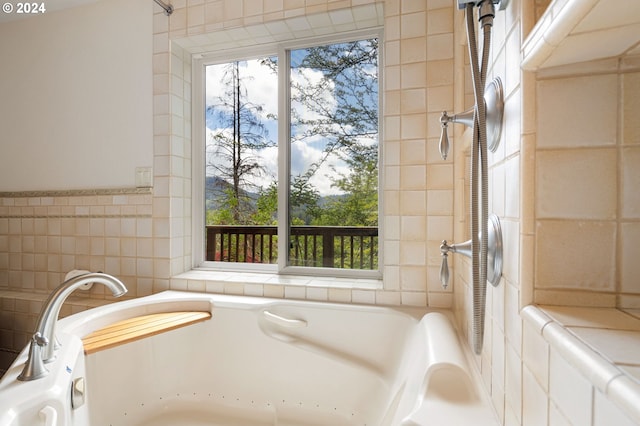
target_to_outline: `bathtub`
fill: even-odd
[[[16,379],[28,357],[25,348],[0,382],[0,426],[63,426],[264,425],[292,426],[315,425],[498,425],[497,420],[487,397],[446,312],[421,312],[391,308],[167,291],[151,296],[115,303],[76,314],[58,321],[58,337],[62,344],[55,361],[46,366],[51,372],[42,379],[24,383]],[[98,329],[122,320],[148,314],[175,311],[209,311],[211,319],[85,355],[81,338]]]

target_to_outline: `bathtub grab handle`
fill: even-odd
[[[291,319],[280,316],[273,313],[269,311],[265,310],[263,313],[265,319],[275,324],[285,327],[293,328],[297,328],[306,327],[308,323],[304,320],[296,319]]]
[[[40,410],[39,414],[40,418],[44,420],[45,426],[57,426],[58,422],[57,417],[58,419],[58,414],[56,410],[48,405]]]

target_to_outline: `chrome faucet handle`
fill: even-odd
[[[443,111],[440,120],[442,130],[440,139],[439,144],[439,149],[442,159],[446,160],[450,149],[450,145],[448,135],[448,124],[451,120],[446,111]]]
[[[504,95],[502,83],[500,78],[496,78],[486,86],[484,95],[487,141],[487,148],[492,152],[496,152],[500,143],[504,110]],[[440,118],[440,122],[442,130],[439,147],[440,153],[445,161],[449,153],[450,145],[448,135],[448,123],[455,123],[463,124],[468,127],[473,129],[475,120],[475,106],[461,113],[449,115],[447,111],[443,111]]]
[[[32,337],[32,342],[34,342],[39,346],[45,346],[49,344],[49,340],[39,332],[36,332]]]
[[[499,217],[492,213],[489,217],[487,225],[488,235],[487,266],[487,281],[495,287],[499,284],[502,274],[503,252],[503,242],[500,221]],[[440,272],[440,281],[443,288],[447,289],[450,276],[448,265],[448,253],[456,253],[472,258],[472,240],[456,244],[450,244],[444,239],[440,246],[442,261]]]
[[[447,289],[449,280],[448,255],[448,252],[450,248],[448,245],[446,240],[443,240],[440,247],[442,259],[442,262],[440,270],[440,282],[443,288],[443,289]]]
[[[440,246],[442,261],[440,272],[440,281],[443,288],[447,289],[450,276],[448,265],[448,253],[458,253],[470,258],[472,250],[472,242],[473,241],[469,240],[463,243],[449,245],[447,241],[443,240]]]

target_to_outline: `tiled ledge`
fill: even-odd
[[[558,306],[531,306],[523,308],[522,317],[540,333],[543,337],[566,361],[577,369],[597,389],[635,421],[640,423],[640,311],[629,310],[625,312],[612,308],[593,308]]]
[[[412,291],[400,291],[392,289],[385,289],[381,279],[371,278],[348,278],[325,276],[290,275],[262,272],[245,272],[222,270],[201,270],[195,269],[178,275],[171,278],[170,290],[191,291],[225,294],[231,294],[284,299],[312,300],[342,303],[355,303],[385,305],[404,305],[418,307],[426,307],[427,296],[424,292]]]
[[[295,286],[310,286],[366,289],[371,290],[382,289],[382,281],[378,279],[358,278],[346,278],[327,276],[283,275],[274,273],[258,272],[254,273],[242,271],[230,271],[202,270],[195,269],[181,274],[175,277],[174,280],[190,280],[203,281],[226,282],[239,282],[261,284],[292,285]]]

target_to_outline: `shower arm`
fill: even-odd
[[[165,11],[165,15],[169,16],[173,13],[174,9],[172,5],[166,3],[161,0],[154,0],[154,2],[160,6]]]

